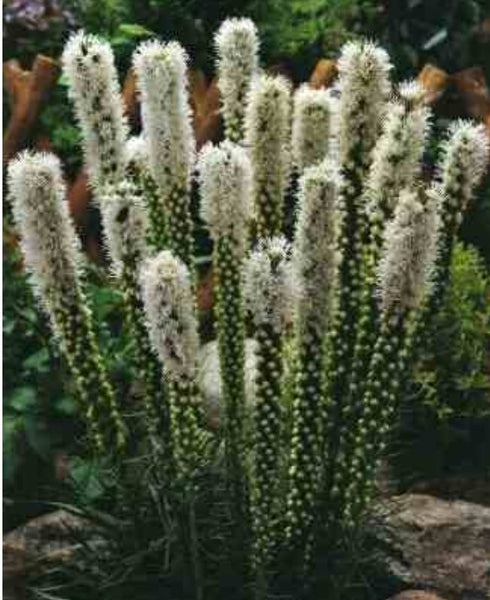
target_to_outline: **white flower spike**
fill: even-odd
[[[147,257],[149,253],[147,238],[149,231],[148,217],[144,203],[135,186],[132,182],[123,179],[117,185],[106,188],[105,194],[102,198],[102,214],[105,238],[115,277],[121,277],[126,260],[139,262]]]
[[[292,133],[292,153],[295,164],[301,173],[304,168],[316,164],[326,158],[330,150],[332,131],[332,122],[334,111],[334,103],[329,92],[324,89],[313,89],[306,84],[298,88],[294,96],[294,107]]]
[[[140,44],[133,57],[133,64],[138,77],[142,100],[142,114],[143,128],[147,142],[152,173],[163,193],[171,193],[176,187],[185,189],[189,186],[195,146],[188,95],[186,74],[188,57],[184,49],[176,42],[162,43],[158,41],[151,41]]]
[[[62,306],[78,302],[79,287],[78,282],[81,272],[82,259],[79,241],[76,235],[65,197],[66,190],[59,161],[54,155],[25,151],[9,164],[8,174],[10,194],[13,202],[13,214],[21,236],[21,245],[27,269],[30,275],[34,291],[50,318],[55,332],[60,333],[59,312]]]
[[[62,58],[63,70],[69,82],[69,94],[74,103],[78,121],[82,132],[85,162],[88,168],[91,182],[97,189],[101,189],[105,183],[117,181],[125,166],[125,144],[128,132],[112,49],[109,44],[92,35],[80,31],[71,37],[65,47]]]
[[[263,325],[270,325],[277,334],[283,333],[292,320],[295,297],[295,287],[292,275],[291,262],[291,246],[283,236],[264,240],[260,240],[256,250],[252,252],[246,264],[243,289],[246,305],[251,313],[256,327]]]
[[[290,141],[291,127],[290,86],[286,79],[281,76],[272,77],[268,75],[262,75],[254,80],[250,91],[246,114],[246,141],[252,166],[253,184],[252,192],[258,237],[272,237],[281,234],[282,229],[284,197],[289,183],[290,161]]]
[[[198,163],[198,167],[201,196],[201,216],[208,226],[214,240],[224,236],[231,236],[243,251],[247,233],[247,224],[250,218],[251,210],[250,198],[251,172],[250,162],[245,149],[227,140],[216,146],[208,143],[201,151]]]
[[[217,61],[218,83],[222,101],[222,110],[224,119],[226,136],[230,141],[240,142],[244,134],[244,117],[246,102],[252,79],[258,71],[258,54],[259,42],[256,27],[250,19],[244,18],[233,18],[223,21],[215,37],[215,43],[218,57]]]
[[[385,244],[378,270],[380,301],[384,317],[401,316],[407,311],[418,307],[430,283],[432,268],[436,257],[437,239],[439,228],[438,208],[441,201],[440,191],[433,188],[424,192],[420,190],[404,190],[400,195],[393,220],[388,224],[385,234]]]
[[[196,374],[197,362],[197,355],[199,348],[197,322],[195,317],[190,275],[186,266],[169,251],[163,251],[154,257],[148,259],[142,268],[140,278],[143,301],[147,318],[147,324],[151,342],[161,361],[167,375],[171,379],[183,378],[192,380]]]
[[[387,53],[380,47],[370,42],[355,42],[347,42],[343,47],[338,62],[340,92],[339,117],[339,139],[341,159],[342,164],[349,168],[357,165],[350,165],[354,159],[352,153],[360,153],[365,167],[369,159],[369,155],[378,134],[384,112],[384,106],[390,92],[389,73],[392,67]]]

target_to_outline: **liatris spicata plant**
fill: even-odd
[[[164,44],[157,41],[143,42],[134,53],[133,62],[141,91],[143,128],[148,148],[150,166],[152,175],[157,184],[161,200],[161,210],[165,212],[165,221],[166,236],[169,249],[190,268],[192,267],[193,248],[192,225],[190,210],[191,176],[195,146],[188,95],[186,73],[188,57],[184,49],[176,41]]]
[[[253,80],[249,95],[245,120],[246,133],[245,138],[249,150],[253,176],[252,193],[257,237],[273,237],[281,234],[283,227],[283,205],[289,180],[290,158],[290,89],[286,80],[280,76],[261,75]]]
[[[399,398],[399,389],[412,351],[409,325],[430,285],[431,272],[436,258],[437,238],[439,225],[437,209],[441,199],[437,190],[420,190],[411,191],[404,190],[400,195],[393,220],[388,224],[382,256],[378,269],[381,318],[380,332],[372,353],[363,397],[361,414],[356,424],[356,445],[350,462],[349,481],[344,509],[344,519],[348,525],[354,525],[371,497],[374,477],[380,456],[386,445],[387,436],[395,416]]]
[[[299,199],[300,209],[296,229],[293,264],[299,295],[296,311],[297,347],[297,369],[293,403],[293,419],[289,468],[289,481],[286,520],[286,537],[292,546],[303,546],[307,543],[315,517],[318,501],[321,478],[321,461],[323,445],[323,425],[325,409],[325,339],[332,313],[337,273],[337,238],[338,228],[336,209],[341,181],[335,165],[327,160],[306,170],[299,183]]]
[[[338,110],[338,140],[340,167],[342,178],[341,203],[339,207],[339,248],[341,259],[339,270],[338,305],[333,326],[330,331],[329,354],[327,368],[327,392],[329,408],[328,425],[330,431],[327,447],[327,479],[332,475],[331,462],[335,460],[340,440],[340,412],[347,395],[347,377],[354,352],[357,329],[360,318],[364,251],[366,235],[366,218],[363,195],[363,185],[369,171],[372,150],[379,134],[382,120],[386,112],[386,103],[390,88],[388,75],[391,68],[388,56],[384,50],[369,42],[351,42],[344,45],[338,63],[340,96]]]
[[[392,217],[401,191],[414,185],[420,175],[423,150],[428,136],[430,111],[423,103],[423,90],[413,81],[399,86],[399,98],[388,104],[382,130],[373,150],[372,161],[363,192],[364,212],[369,224],[365,243],[363,247],[362,282],[358,323],[351,367],[346,378],[346,390],[340,408],[341,413],[339,418],[342,428],[337,451],[331,448],[328,468],[333,478],[329,484],[330,503],[342,502],[343,487],[348,480],[344,472],[348,457],[352,452],[355,445],[354,435],[355,427],[361,408],[359,404],[367,376],[369,361],[379,329],[379,309],[375,296],[377,267],[382,249],[384,229]],[[336,461],[335,469],[330,461]]]
[[[434,280],[428,310],[432,312],[441,305],[448,276],[452,254],[456,236],[463,214],[467,207],[477,186],[488,167],[489,155],[489,141],[483,125],[477,125],[468,121],[458,121],[449,128],[447,140],[443,147],[444,153],[439,169],[439,183],[441,187],[443,205],[440,208],[442,223],[438,246],[438,254],[435,267]]]
[[[199,436],[199,426],[196,415],[195,405],[198,401],[196,382],[198,341],[197,321],[195,317],[190,272],[183,262],[167,251],[163,251],[154,257],[148,259],[141,270],[140,278],[144,307],[147,318],[147,324],[151,342],[160,359],[167,380],[170,406],[171,440],[175,464],[179,478],[183,481],[194,471],[198,463]]]
[[[225,140],[218,146],[206,145],[202,150],[199,161],[200,188],[202,197],[201,210],[202,217],[208,226],[214,241],[214,264],[217,293],[217,306],[216,310],[221,374],[223,385],[223,400],[226,412],[226,432],[225,449],[232,489],[238,505],[243,504],[244,490],[244,406],[245,399],[244,376],[244,355],[245,333],[243,319],[244,313],[241,283],[241,273],[246,250],[247,230],[246,226],[250,211],[250,163],[245,151],[241,147]]]
[[[24,152],[9,165],[9,186],[13,204],[13,212],[21,237],[21,243],[26,267],[30,274],[33,289],[47,315],[73,377],[76,391],[94,449],[100,455],[116,448],[119,452],[125,447],[126,433],[115,397],[114,390],[108,379],[105,362],[97,346],[92,321],[92,313],[88,304],[83,283],[83,262],[79,244],[68,210],[65,194],[65,187],[58,159],[50,154]]]
[[[252,80],[257,75],[258,67],[258,53],[259,43],[255,25],[251,20],[243,18],[225,20],[215,36],[215,43],[218,57],[217,61],[218,83],[222,101],[222,112],[224,120],[226,138],[233,142],[241,142],[244,137],[244,115],[246,104],[245,100],[249,92]]]
[[[365,219],[362,194],[364,180],[368,173],[372,153],[386,110],[386,102],[390,89],[388,75],[391,65],[385,51],[370,43],[350,42],[343,47],[339,61],[340,92],[338,125],[339,147],[341,172],[343,179],[343,215],[339,240],[342,262],[340,268],[339,307],[334,348],[336,365],[350,360],[358,315],[363,241],[365,233]],[[342,393],[343,389],[344,370],[337,369],[331,385],[333,394]]]
[[[64,50],[62,60],[64,73],[69,83],[69,95],[74,102],[77,118],[82,134],[85,163],[88,169],[90,180],[96,191],[101,190],[106,182],[115,183],[121,177],[125,167],[125,144],[127,136],[127,125],[123,112],[123,106],[112,49],[109,44],[94,36],[81,31],[70,38]]]
[[[116,518],[109,521],[138,552],[130,572],[139,585],[156,572],[164,595],[227,598],[231,590],[245,600],[252,592],[258,600],[280,593],[289,597],[325,597],[338,591],[321,582],[336,580],[337,553],[359,529],[375,495],[377,471],[394,426],[421,337],[420,330],[440,304],[459,222],[488,161],[488,143],[480,126],[462,121],[451,127],[434,182],[422,181],[422,159],[429,132],[430,110],[423,104],[423,92],[414,82],[395,86],[392,96],[387,53],[368,41],[346,43],[339,58],[339,96],[303,86],[295,94],[292,124],[290,87],[284,78],[257,73],[257,35],[248,20],[230,20],[223,25],[215,38],[226,141],[204,147],[197,163],[201,215],[212,236],[215,283],[215,325],[219,357],[217,373],[206,373],[206,378],[215,378],[223,417],[211,432],[203,429],[201,394],[200,349],[190,206],[191,178],[195,166],[194,139],[186,85],[187,54],[177,43],[144,42],[133,56],[142,98],[143,136],[128,140],[111,52],[107,45],[81,33],[69,40],[63,59],[84,140],[85,158],[102,216],[114,282],[123,292],[144,399],[145,414],[148,427],[131,429],[142,437],[122,452],[127,433],[97,344],[83,284],[80,250],[68,213],[59,165],[53,157],[26,153],[9,166],[9,183],[27,269],[70,367],[92,441],[100,454],[118,447],[117,459],[129,462],[119,489],[145,491],[133,504],[103,501]],[[283,204],[287,192],[298,202],[293,240],[283,238]],[[244,361],[247,330],[252,336],[256,361]],[[291,163],[299,176],[298,189],[288,188]],[[254,380],[252,399],[246,398],[244,381]],[[151,461],[160,445],[169,451]],[[107,543],[103,564],[116,545]],[[121,585],[133,585],[124,573]],[[97,580],[100,564],[90,575]]]
[[[146,209],[135,184],[123,178],[118,184],[106,187],[105,194],[101,199],[103,223],[106,243],[114,274],[124,295],[127,326],[132,335],[134,343],[134,360],[138,375],[144,384],[143,398],[146,414],[146,422],[152,442],[166,449],[169,444],[169,413],[163,383],[161,364],[151,346],[145,322],[145,317],[139,284],[139,275],[142,263],[150,256],[150,248],[147,242],[149,226]]]
[[[253,320],[257,344],[256,353],[257,358],[255,404],[253,411],[253,428],[252,437],[253,449],[250,486],[255,568],[259,573],[265,570],[278,536],[279,498],[279,470],[281,466],[281,439],[284,427],[284,351],[285,333],[292,320],[295,288],[292,274],[290,246],[284,237],[260,240],[258,247],[249,257],[245,271],[244,296]]]

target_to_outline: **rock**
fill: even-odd
[[[490,480],[482,478],[474,477],[452,476],[454,477],[448,477],[418,481],[411,486],[408,492],[412,493],[429,495],[446,500],[463,500],[474,503],[485,505],[490,507]]]
[[[436,594],[419,590],[407,590],[389,598],[389,600],[447,600],[437,594]]]
[[[403,584],[412,588],[422,588],[441,595],[446,600],[482,600],[490,598],[490,508],[477,504],[459,500],[449,501],[422,494],[404,494],[383,502],[375,513],[379,518],[375,535],[385,555],[389,572]],[[397,600],[407,599],[397,596]]]
[[[3,569],[5,598],[16,600],[24,597],[28,577],[33,574],[41,572],[54,564],[65,563],[73,559],[80,544],[74,542],[75,537],[80,541],[82,537],[88,542],[95,541],[94,527],[88,521],[65,510],[59,510],[33,519],[3,537]]]

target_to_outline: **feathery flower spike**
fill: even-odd
[[[82,132],[85,163],[88,169],[90,180],[96,191],[101,190],[106,183],[114,183],[119,179],[125,169],[125,144],[128,133],[128,129],[123,107],[113,53],[109,44],[92,35],[80,31],[71,37],[65,47],[62,58],[63,71],[69,82],[69,95],[73,101],[78,122]]]
[[[226,412],[226,428],[225,437],[228,472],[235,506],[238,511],[244,511],[244,465],[243,461],[244,443],[244,346],[245,340],[241,278],[247,233],[246,225],[249,214],[250,166],[246,152],[242,147],[225,140],[218,146],[206,145],[201,152],[198,165],[201,196],[201,216],[208,226],[214,242],[214,265],[216,281],[217,305],[216,310],[221,373],[223,388],[223,400]]]
[[[144,386],[143,401],[144,399],[147,426],[153,443],[167,456],[170,448],[169,413],[163,383],[162,367],[151,345],[147,331],[139,281],[139,272],[143,261],[150,256],[150,249],[147,243],[147,237],[149,226],[146,208],[135,184],[129,180],[122,179],[116,186],[106,186],[104,195],[101,199],[102,215],[105,239],[113,270],[124,296],[127,326],[133,335],[134,343],[134,362]]]
[[[97,346],[92,321],[92,314],[87,302],[82,283],[82,257],[65,198],[65,187],[58,159],[52,155],[25,151],[10,163],[8,172],[10,193],[13,201],[13,214],[21,235],[21,245],[26,265],[34,292],[49,317],[53,331],[72,372],[81,406],[95,450],[99,453],[109,450],[116,445],[119,451],[124,447],[126,434],[113,391],[108,379],[105,365]]]
[[[224,20],[215,36],[215,44],[218,56],[217,61],[218,84],[222,100],[222,110],[224,121],[226,138],[233,142],[242,142],[244,135],[244,116],[247,98],[252,79],[258,71],[258,54],[259,42],[255,25],[249,18],[232,18]]]
[[[344,523],[351,526],[357,523],[373,493],[376,471],[398,408],[403,373],[409,366],[413,348],[413,339],[410,326],[431,284],[431,274],[436,254],[439,221],[437,207],[441,200],[439,189],[403,190],[396,207],[394,217],[386,229],[383,253],[378,269],[378,289],[381,311],[381,327],[371,358],[360,418],[357,420],[355,433],[356,445],[349,467],[349,484],[347,488],[343,510]]]
[[[141,92],[143,128],[148,150],[151,172],[157,184],[166,221],[166,236],[170,250],[190,268],[192,267],[193,251],[192,221],[190,210],[191,175],[193,166],[195,146],[188,95],[186,71],[188,59],[186,52],[177,42],[162,43],[157,41],[151,41],[140,44],[133,56],[133,62]]]
[[[278,511],[279,477],[282,424],[284,417],[282,403],[283,375],[284,369],[283,342],[286,330],[292,319],[294,303],[294,283],[291,270],[291,249],[284,237],[259,240],[258,248],[251,254],[246,264],[244,278],[244,296],[255,326],[257,367],[255,385],[255,401],[253,415],[253,446],[250,490],[251,512],[254,537],[254,564],[258,578],[263,577],[278,539],[279,532],[277,527]]]
[[[190,273],[186,265],[169,251],[163,251],[145,262],[141,270],[140,279],[144,309],[146,314],[148,331],[152,345],[160,359],[168,386],[172,448],[174,455],[174,461],[180,477],[185,481],[198,464],[199,457],[198,452],[200,433],[197,420],[196,402],[198,402],[196,385],[197,367],[197,357],[199,346],[197,323],[195,315]]]
[[[249,150],[253,177],[252,192],[257,232],[257,237],[273,237],[281,234],[283,223],[283,203],[289,181],[290,161],[290,87],[286,79],[280,76],[261,75],[254,79],[250,91],[245,120],[246,136],[246,145]]]
[[[294,95],[294,105],[292,131],[292,153],[294,162],[300,173],[307,167],[322,161],[329,153],[332,134],[332,121],[334,106],[330,93],[323,89],[313,89],[306,84],[298,88]]]
[[[298,355],[292,419],[293,425],[289,464],[289,486],[287,496],[286,537],[293,548],[302,553],[302,562],[307,565],[314,517],[319,499],[321,468],[321,453],[323,446],[323,434],[325,379],[325,337],[332,310],[338,262],[336,208],[341,180],[336,168],[328,159],[324,162],[306,169],[299,183],[300,212],[298,217],[293,254],[293,268],[299,295],[296,312],[296,323],[298,339]]]

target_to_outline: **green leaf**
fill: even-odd
[[[20,412],[23,412],[31,410],[37,405],[37,397],[35,389],[33,387],[23,386],[14,389],[13,391],[6,400],[6,405]]]
[[[100,481],[100,473],[96,466],[91,462],[77,457],[70,462],[70,473],[74,483],[75,487],[85,500],[90,502],[99,498],[103,495],[104,489]]]
[[[9,335],[14,331],[15,325],[15,320],[10,318],[6,320],[4,316],[3,325],[3,331],[4,335]]]
[[[27,441],[30,446],[41,458],[46,459],[51,455],[51,444],[49,432],[46,424],[39,421],[37,417],[33,416],[31,417],[26,417],[24,421],[24,428]]]
[[[56,407],[58,411],[65,415],[71,416],[76,414],[77,410],[76,402],[73,397],[67,396],[62,396],[56,403]]]
[[[16,442],[19,434],[22,428],[22,419],[16,416],[8,416],[4,415],[3,422],[3,475],[4,483],[8,484],[12,482],[21,463],[21,455],[18,450]]]
[[[135,23],[124,23],[119,26],[117,31],[117,35],[131,39],[135,39],[153,36],[154,32],[151,31],[142,26]]]
[[[48,371],[50,367],[50,356],[49,352],[46,348],[42,348],[29,356],[23,363],[24,368],[32,371],[36,371],[44,373]]]

